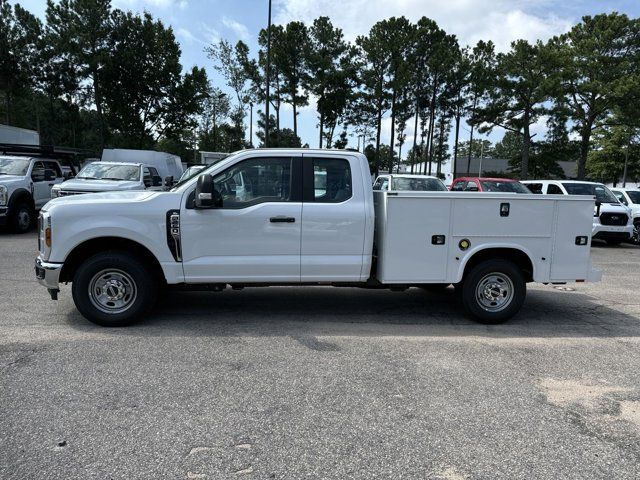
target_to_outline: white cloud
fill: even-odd
[[[222,37],[218,31],[214,28],[204,23],[200,23],[200,28],[203,32],[207,43],[208,44],[218,43]]]
[[[346,39],[353,41],[357,35],[366,34],[375,22],[394,16],[405,16],[414,22],[424,15],[433,19],[448,32],[457,35],[462,45],[474,45],[479,39],[492,40],[496,43],[498,51],[508,50],[511,41],[522,38],[532,41],[539,39],[545,39],[569,29],[572,22],[550,14],[545,16],[535,15],[526,11],[546,4],[547,0],[523,0],[519,1],[499,0],[484,1],[472,0],[403,0],[391,2],[387,0],[342,0],[338,3],[334,0],[279,0],[276,6],[275,22],[284,23],[293,20],[301,20],[308,24],[321,15],[329,16],[334,24],[343,29]]]
[[[243,24],[226,16],[222,16],[222,22],[224,26],[234,32],[237,37],[245,42],[249,42],[251,35],[250,35],[247,27]]]
[[[186,43],[190,44],[197,43],[205,45],[208,45],[208,43],[197,37],[189,30],[185,28],[177,28],[175,31],[176,35]]]

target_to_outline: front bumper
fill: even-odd
[[[603,225],[594,223],[592,233],[592,238],[596,239],[607,240],[618,240],[623,241],[628,239],[632,236],[633,230],[633,225],[617,226]]]
[[[39,256],[35,261],[35,271],[36,277],[39,283],[47,288],[52,297],[59,291],[59,280],[60,274],[63,264],[57,263],[51,263],[43,261]]]

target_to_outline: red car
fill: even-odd
[[[459,178],[454,179],[449,190],[458,192],[462,191],[483,192],[495,192],[520,193],[529,194],[531,193],[524,185],[517,181],[512,179],[502,178],[474,177],[459,177]]]

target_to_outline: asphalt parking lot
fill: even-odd
[[[330,288],[269,288],[213,293],[170,293],[145,323],[124,329],[105,329],[91,325],[76,312],[66,286],[55,303],[35,281],[32,267],[37,242],[34,233],[22,236],[0,234],[0,478],[40,478],[166,478],[189,479],[232,478],[440,479],[511,478],[636,478],[640,477],[640,248],[632,246],[593,247],[593,260],[606,273],[602,283],[569,285],[567,289],[532,285],[522,313],[508,324],[489,327],[467,321],[451,290],[437,296],[414,288],[404,293]]]

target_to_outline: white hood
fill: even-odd
[[[6,185],[8,186],[14,184],[19,184],[17,183],[23,184],[25,181],[25,176],[7,175],[0,175],[0,185]]]
[[[43,207],[43,211],[47,211],[54,207],[71,204],[74,205],[88,204],[111,203],[109,204],[140,202],[145,200],[154,195],[162,194],[162,192],[144,191],[119,191],[115,192],[106,192],[92,193],[80,195],[74,195],[56,198],[51,200]]]

